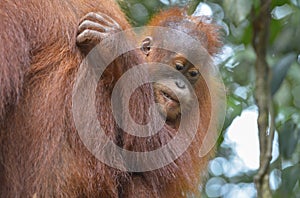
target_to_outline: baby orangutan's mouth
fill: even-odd
[[[179,102],[177,98],[174,94],[164,90],[161,90],[160,92],[163,97],[165,101],[166,102],[170,102],[179,104]]]
[[[166,121],[168,121],[168,125],[172,126],[175,125],[177,119],[181,109],[180,106],[179,98],[177,96],[172,90],[164,86],[156,86],[154,90],[155,96],[155,102],[159,104],[159,110],[161,114],[165,117],[166,117]]]

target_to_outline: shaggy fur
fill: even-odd
[[[201,94],[199,101],[201,112],[198,132],[188,150],[174,162],[160,169],[142,173],[124,172],[107,166],[99,161],[85,148],[76,131],[71,111],[72,91],[76,74],[80,64],[84,57],[75,44],[78,25],[81,17],[90,12],[102,12],[112,17],[125,29],[131,28],[117,4],[110,0],[53,0],[49,1],[33,0],[22,1],[16,0],[2,0],[0,4],[0,59],[1,63],[0,72],[0,179],[0,197],[131,197],[186,197],[187,193],[198,195],[201,171],[205,168],[208,158],[198,158],[198,152],[210,120],[210,113],[211,105],[209,101],[207,88],[202,80],[196,88],[196,92]],[[152,137],[142,138],[132,136],[120,129],[113,120],[110,108],[110,100],[111,92],[115,82],[125,71],[133,66],[143,62],[143,55],[138,51],[132,51],[117,58],[110,66],[106,74],[99,82],[97,92],[96,106],[99,120],[107,135],[117,144],[126,149],[134,151],[147,151],[156,149],[167,143],[177,133],[174,129],[166,125],[159,133]],[[148,118],[148,106],[154,102],[152,89],[149,84],[137,89],[131,100],[131,113],[138,122],[145,122]],[[192,116],[188,118],[182,118],[184,122],[195,121]]]

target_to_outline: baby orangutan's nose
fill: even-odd
[[[185,89],[186,87],[185,82],[179,79],[175,81],[176,86],[181,89]]]

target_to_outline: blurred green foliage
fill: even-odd
[[[276,121],[276,130],[278,134],[279,154],[278,158],[273,160],[271,166],[271,185],[274,197],[300,197],[300,146],[299,142],[300,130],[300,21],[300,0],[273,0],[272,5],[269,43],[267,47],[268,50],[267,59],[272,71],[272,76],[271,89],[274,101]],[[254,106],[255,70],[254,64],[256,57],[252,45],[253,29],[252,25],[254,13],[260,9],[258,0],[213,0],[209,1],[189,0],[120,0],[118,1],[134,27],[145,25],[150,18],[156,13],[171,6],[186,6],[191,13],[199,6],[204,4],[209,6],[213,14],[213,20],[223,28],[225,37],[224,42],[224,47],[220,55],[216,57],[225,84],[227,89],[227,113],[222,135],[226,133],[226,129],[231,125],[232,121],[246,109]],[[207,184],[202,189],[204,197],[230,197],[236,189],[243,190],[251,197],[256,197],[252,178],[256,174],[256,170],[245,169],[233,176],[228,176],[222,171],[211,171],[209,177]],[[218,154],[211,164],[217,167],[215,170],[224,170],[225,162],[230,160],[235,153],[232,148],[222,144],[223,139],[221,136]]]

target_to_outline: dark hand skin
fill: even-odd
[[[97,13],[91,12],[86,15],[82,18],[80,23],[78,27],[78,31],[76,41],[77,46],[79,47],[84,54],[86,54],[106,37],[114,33],[122,30],[121,26],[113,19],[107,15],[103,13]]]

